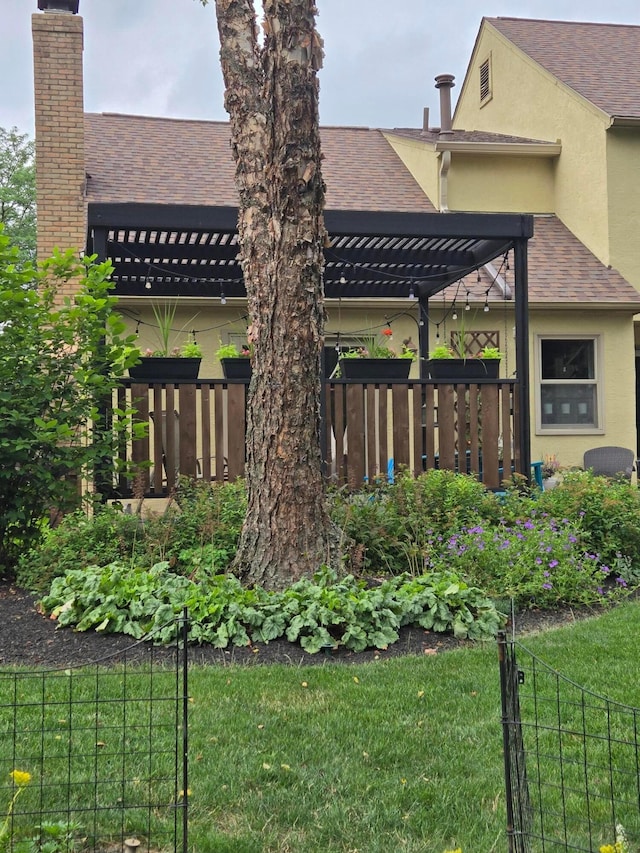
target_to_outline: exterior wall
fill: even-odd
[[[555,170],[555,212],[573,233],[605,264],[611,264],[610,255],[607,200],[606,137],[607,116],[559,82],[510,43],[488,24],[484,24],[465,79],[452,123],[455,129],[483,130],[554,142],[559,139],[562,143],[562,151]],[[491,56],[492,98],[480,107],[479,67]]]
[[[608,210],[610,249],[610,262],[636,289],[640,290],[640,243],[638,239],[638,206],[640,198],[640,129],[610,129],[607,134],[607,153],[609,196]]]
[[[384,134],[387,140],[434,206],[439,207],[439,176],[440,162],[432,144],[413,139],[397,136],[388,132]]]
[[[554,193],[555,161],[546,158],[480,153],[454,152],[448,176],[448,208],[452,211],[551,213],[554,209],[555,203]],[[409,139],[386,133],[385,137],[433,204],[438,207],[440,202],[440,184],[441,154],[435,150],[432,142]]]
[[[455,152],[453,156],[449,177],[448,199],[450,211],[551,213],[554,207],[554,161],[538,158],[463,154]]]
[[[86,236],[84,138],[82,54],[83,50],[83,19],[70,13],[49,11],[32,15],[32,27],[34,58],[36,169],[38,232],[37,253],[40,260],[51,255],[55,246],[63,250],[70,248],[77,253],[84,248]]]
[[[562,467],[582,467],[583,455],[587,449],[598,446],[615,445],[636,449],[635,399],[633,392],[635,384],[634,334],[630,315],[626,312],[606,311],[543,311],[533,308],[530,312],[530,347],[532,432],[531,446],[532,459],[542,459],[545,454],[556,454]],[[535,426],[538,406],[539,368],[536,358],[536,335],[600,335],[602,346],[600,373],[603,391],[603,431],[575,432],[559,435],[544,435],[536,432]]]

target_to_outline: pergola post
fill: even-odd
[[[531,413],[530,401],[528,292],[527,238],[519,238],[514,241],[515,291],[516,366],[520,429],[520,452],[522,471],[529,479],[531,475],[531,451],[530,447],[531,433],[530,419]]]

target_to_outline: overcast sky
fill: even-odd
[[[463,0],[318,0],[318,28],[325,42],[325,63],[320,75],[321,123],[378,127],[421,126],[423,106],[430,106],[433,125],[438,122],[438,96],[433,84],[436,74],[453,73],[456,77],[454,100],[460,88],[482,16],[508,16],[640,24],[640,5],[637,0]],[[197,0],[79,0],[85,35],[84,65],[86,110],[191,118],[226,120],[218,58],[218,45],[213,2],[204,9]],[[0,0],[0,126],[33,134],[31,14],[37,11],[37,0]]]

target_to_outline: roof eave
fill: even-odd
[[[436,152],[446,151],[476,154],[522,156],[548,158],[552,159],[557,157],[561,154],[562,146],[560,142],[552,143],[526,143],[492,142],[454,141],[441,140],[435,143],[434,147]]]
[[[636,128],[640,127],[640,116],[611,115],[610,117],[608,130],[614,127],[631,128]]]

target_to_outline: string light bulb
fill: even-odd
[[[346,283],[346,279],[344,275],[344,273],[343,272],[340,276],[339,282],[341,285],[345,285]]]
[[[454,302],[452,306],[452,320],[454,320],[454,321],[458,319],[458,316],[455,301]]]
[[[469,311],[470,309],[469,296],[469,291],[467,290],[466,292],[465,311]]]
[[[408,298],[411,300],[415,300],[416,297],[413,285],[410,286],[409,294]]]
[[[226,305],[226,297],[224,292],[221,287],[220,296],[220,304],[222,305]]]

